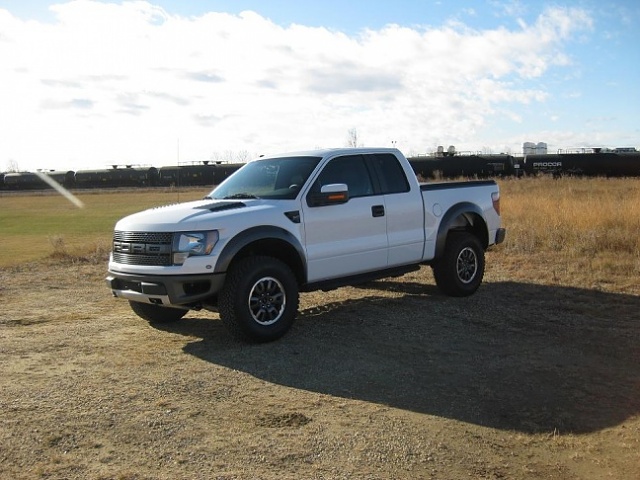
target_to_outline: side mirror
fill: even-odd
[[[346,203],[349,199],[348,187],[347,184],[341,183],[334,184],[328,184],[321,187],[320,193],[313,193],[308,196],[307,202],[310,207],[314,207]]]

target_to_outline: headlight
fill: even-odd
[[[182,265],[189,256],[200,256],[210,254],[218,240],[218,231],[212,231],[188,232],[179,232],[174,234],[173,241],[173,265]]]

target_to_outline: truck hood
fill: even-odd
[[[216,228],[211,222],[227,216],[241,213],[246,214],[250,212],[274,208],[273,204],[258,199],[254,200],[213,200],[209,199],[157,207],[127,216],[116,223],[115,230],[124,231],[150,231],[157,232],[180,231]]]

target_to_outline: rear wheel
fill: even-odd
[[[448,236],[444,254],[432,266],[436,283],[440,290],[447,295],[459,297],[468,296],[474,293],[479,287],[482,282],[485,267],[484,250],[480,241],[476,236],[467,232],[451,232]]]
[[[140,317],[152,323],[168,323],[177,321],[186,315],[188,310],[166,307],[150,304],[132,301],[129,302],[131,309]]]
[[[299,298],[298,284],[292,271],[286,264],[277,259],[264,256],[255,256],[241,259],[230,268],[223,288],[220,293],[218,305],[221,319],[230,332],[239,339],[257,342],[268,342],[282,337],[291,327],[297,313]]]

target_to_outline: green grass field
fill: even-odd
[[[78,208],[62,196],[51,192],[26,194],[6,194],[0,197],[0,266],[10,266],[44,258],[63,251],[74,254],[85,255],[98,251],[109,251],[113,228],[117,220],[127,215],[150,207],[198,199],[209,193],[207,188],[186,190],[150,189],[122,191],[104,191],[98,192],[84,191],[76,192],[76,196],[85,204],[84,208]]]

